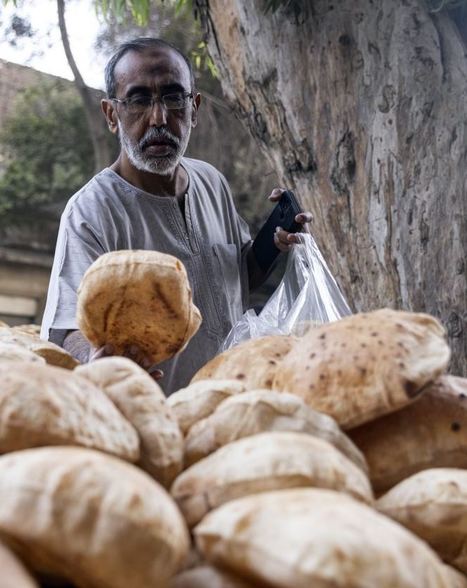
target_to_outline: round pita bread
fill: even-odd
[[[236,380],[200,380],[172,394],[168,398],[168,403],[175,414],[182,432],[186,434],[190,427],[195,423],[211,414],[222,401],[231,396],[245,391],[245,385]]]
[[[75,368],[79,363],[66,351],[54,343],[40,339],[40,337],[14,328],[6,328],[4,327],[0,329],[0,343],[13,344],[24,348],[43,358],[48,364],[70,370]]]
[[[451,352],[445,340],[445,332],[439,321],[429,315],[384,309],[350,316],[309,331],[294,345],[277,370],[272,387],[277,390],[291,392],[301,397],[314,409],[333,416],[342,428],[349,429],[396,410],[412,402],[422,391],[425,386],[437,378],[447,367]]]
[[[302,399],[294,395],[267,390],[256,390],[229,397],[221,402],[209,416],[194,424],[189,431],[185,440],[185,467],[191,465],[229,443],[242,438],[269,431],[284,431],[310,434],[329,442],[365,472],[368,470],[365,459],[360,451],[340,429],[334,419],[308,407]]]
[[[467,468],[467,379],[453,376],[442,376],[428,386],[419,399],[400,410],[365,424],[347,433],[364,454],[368,462],[371,481],[375,492],[379,495],[416,472],[436,467],[450,467]],[[397,459],[395,459],[395,448],[397,448]]]
[[[38,355],[32,351],[26,348],[16,344],[0,341],[0,361],[18,361],[31,362],[41,364],[45,364],[46,362],[44,358]]]
[[[409,529],[432,546],[445,561],[464,572],[467,572],[467,470],[451,468],[435,468],[417,473],[397,485],[379,499],[376,505],[379,511],[395,520]]]
[[[147,588],[151,586],[164,586],[178,570],[187,554],[189,543],[188,533],[178,509],[164,489],[142,471],[127,463],[99,452],[78,448],[40,448],[9,454],[0,458],[0,534],[31,567],[38,572],[67,579],[77,585],[92,588]]]
[[[121,250],[103,254],[90,266],[84,275],[78,290],[77,317],[79,328],[92,345],[98,348],[108,343],[113,345],[115,355],[121,355],[134,344],[155,363],[159,363],[182,351],[201,325],[201,314],[192,301],[192,295],[185,267],[176,257],[154,251],[132,250]]]
[[[76,368],[75,373],[86,378],[102,389],[136,430],[140,440],[140,458],[137,464],[165,487],[169,487],[183,467],[183,437],[176,419],[161,389],[148,373],[131,360],[123,357],[106,357]]]
[[[227,502],[246,495],[278,489],[309,486],[333,489],[348,493],[363,501],[370,503],[373,499],[371,488],[367,477],[358,467],[327,442],[307,434],[286,432],[266,432],[235,441],[223,447],[184,471],[174,482],[171,493],[178,504],[190,527],[197,523],[211,510]]]
[[[363,504],[344,494],[328,490],[303,488],[257,494],[233,501],[209,513],[195,529],[195,536],[198,547],[207,560],[241,575],[278,588],[309,588],[313,586],[327,586],[335,588],[448,588],[449,584],[443,564],[427,545],[402,527]]]
[[[273,388],[273,382],[277,367],[289,352],[294,344],[298,339],[292,336],[278,335],[248,340],[222,353],[211,360],[196,373],[191,382],[208,379],[235,379],[243,383],[248,390]]]
[[[63,368],[32,363],[0,361],[0,380],[3,384],[0,388],[0,454],[18,450],[47,445],[78,445],[103,451],[129,461],[136,461],[139,457],[139,440],[135,430],[100,389],[84,378]]]

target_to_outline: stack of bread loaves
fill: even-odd
[[[244,343],[219,355],[200,370],[189,387],[172,395],[168,401],[180,421],[185,438],[185,469],[174,481],[171,491],[193,533],[198,562],[177,576],[172,587],[194,586],[349,587],[467,587],[464,546],[467,516],[467,471],[466,452],[464,406],[467,396],[467,380],[443,375],[451,356],[441,324],[428,315],[384,309],[370,313],[360,314],[308,330],[302,337],[269,337]],[[411,474],[422,471],[377,500],[373,499]],[[243,388],[233,388],[236,381]]]
[[[63,350],[39,339],[36,333],[25,328],[2,326],[0,332],[0,468],[0,588],[71,585],[81,588],[166,588],[175,574],[183,568],[189,549],[189,536],[187,526],[174,500],[167,491],[183,465],[183,435],[175,415],[159,386],[146,371],[126,357],[108,357],[80,366]],[[157,253],[130,251],[103,256],[88,270],[80,289],[78,321],[95,346],[110,342],[123,354],[127,345],[137,344],[157,362],[182,350],[199,326],[201,316],[191,301],[191,292],[184,267],[174,258]]]
[[[244,343],[209,362],[193,379],[193,383],[166,399],[160,387],[143,369],[125,357],[108,357],[82,366],[55,366],[35,333],[0,327],[0,532],[0,587],[73,586],[79,588],[300,588],[323,587],[351,588],[431,588],[466,587],[467,481],[464,408],[466,380],[443,375],[450,357],[441,325],[430,316],[383,309],[306,330],[301,337],[269,337]],[[193,303],[185,270],[179,260],[156,252],[121,251],[103,256],[87,271],[79,290],[78,325],[96,348],[110,342],[121,356],[135,344],[157,363],[181,351],[199,327],[201,317]]]

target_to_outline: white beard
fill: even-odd
[[[173,154],[156,158],[146,155],[141,145],[147,140],[151,133],[151,129],[137,142],[133,141],[125,132],[119,120],[118,121],[118,134],[121,147],[126,153],[131,164],[138,170],[165,176],[169,176],[173,174],[185,152],[187,148],[191,134],[191,125],[189,126],[188,131],[185,136],[179,139],[166,130],[162,131],[170,140],[176,144],[176,149]]]

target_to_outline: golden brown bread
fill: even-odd
[[[465,573],[467,569],[467,470],[452,468],[435,468],[420,472],[401,482],[380,498],[377,502],[377,507],[379,511],[403,525],[429,544],[439,554],[442,559]]]
[[[360,451],[340,429],[334,419],[307,406],[303,400],[295,395],[268,390],[255,390],[232,396],[222,401],[210,415],[194,424],[189,430],[185,440],[185,467],[190,465],[212,453],[219,448],[239,439],[268,431],[284,431],[306,433],[323,439],[333,445],[365,472],[368,470],[365,459]]]
[[[385,309],[372,312],[353,315],[309,331],[294,345],[277,370],[272,387],[277,390],[291,392],[301,397],[314,409],[333,416],[342,428],[349,429],[396,410],[412,402],[422,391],[425,386],[437,378],[446,369],[451,353],[445,339],[444,329],[436,319],[428,315]]]
[[[178,509],[164,489],[145,473],[130,464],[96,451],[69,447],[65,448],[41,448],[12,453],[0,458],[0,535],[35,571],[67,579],[80,588],[147,588],[151,586],[166,587],[170,579],[178,570],[187,554],[189,542],[186,528]]]
[[[381,494],[404,479],[421,470],[437,467],[450,467],[467,468],[467,379],[453,376],[442,376],[428,386],[424,392],[416,401],[394,413],[383,416],[348,432],[350,437],[365,455],[369,466],[370,479],[376,493]]]
[[[175,414],[182,431],[185,435],[193,424],[211,414],[220,403],[225,399],[231,396],[245,391],[245,385],[236,380],[202,380],[192,383],[187,387],[179,390],[168,397],[168,403]]]
[[[196,544],[205,558],[212,564],[222,566],[245,577],[264,582],[269,586],[280,588],[310,588],[316,586],[330,588],[450,588],[451,584],[441,561],[426,544],[399,525],[367,506],[344,494],[328,490],[301,488],[263,493],[232,501],[209,513],[195,529]]]
[[[208,379],[236,379],[243,383],[248,390],[273,388],[273,381],[277,367],[298,339],[291,336],[277,335],[248,340],[222,353],[211,360],[196,373],[191,382]]]
[[[360,500],[371,503],[373,498],[368,478],[358,467],[328,442],[304,433],[282,432],[266,432],[232,442],[188,468],[174,482],[171,493],[178,504],[190,527],[197,523],[211,510],[227,502],[246,495],[272,490],[307,486],[332,489],[348,493]]]
[[[140,459],[137,464],[165,487],[169,487],[183,466],[183,437],[176,419],[161,389],[148,373],[131,360],[123,357],[106,357],[79,367],[74,371],[100,387],[137,431],[140,441]]]
[[[59,367],[26,362],[5,362],[0,363],[0,453],[4,453],[33,447],[49,445],[79,445],[104,451],[129,461],[136,461],[139,457],[139,441],[136,431],[104,393],[92,383],[73,372]]]
[[[185,267],[177,258],[160,252],[136,250],[121,250],[103,254],[86,271],[78,290],[77,319],[80,330],[95,347],[100,347],[107,343],[113,345],[115,355],[121,355],[134,344],[155,363],[159,363],[183,350],[191,338],[197,331],[201,322],[201,316],[198,309],[192,302],[192,295]]]

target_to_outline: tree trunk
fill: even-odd
[[[278,172],[284,185],[296,190],[305,208],[312,211],[315,219],[313,232],[354,311],[363,311],[385,306],[429,313],[441,319],[446,328],[452,352],[451,373],[467,376],[467,256],[466,175],[467,67],[466,50],[452,21],[444,14],[429,14],[422,0],[356,0],[341,2],[322,0],[289,3],[289,7],[303,5],[299,15],[286,8],[264,15],[264,3],[245,0],[210,0],[203,6],[198,2],[209,36],[209,49],[220,71],[224,92],[244,118]]]
[[[67,32],[65,18],[65,9],[64,0],[57,0],[57,6],[59,25],[62,41],[67,60],[73,74],[75,85],[81,97],[83,104],[91,138],[94,156],[95,173],[97,173],[110,164],[112,160],[112,155],[107,135],[108,131],[105,126],[104,122],[104,118],[98,106],[90,88],[86,85],[75,62],[71,49]]]

